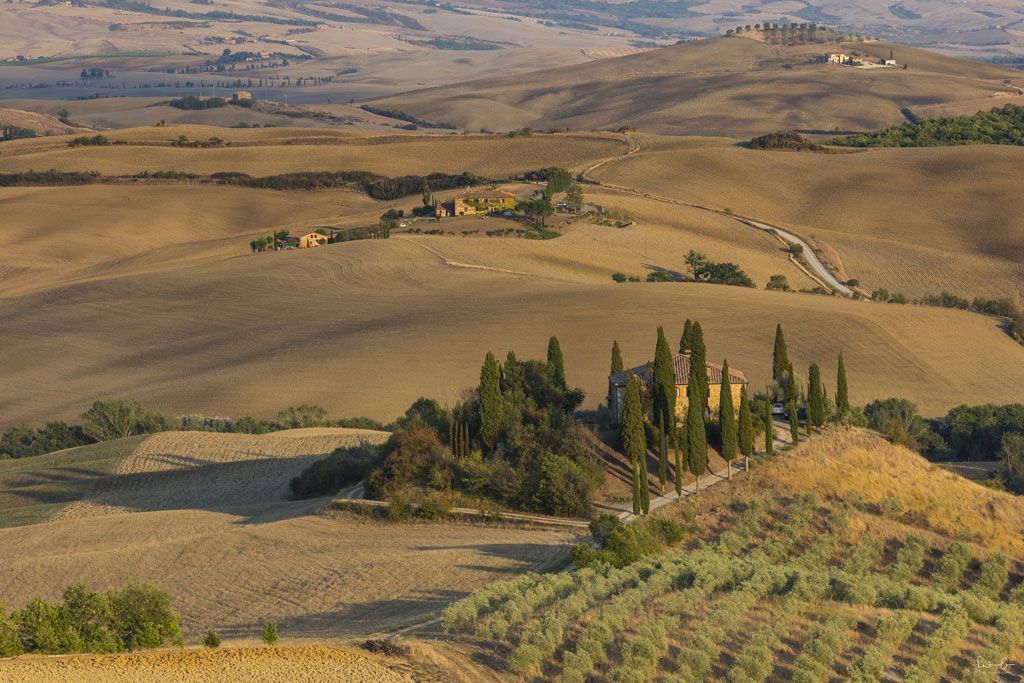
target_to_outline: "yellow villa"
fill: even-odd
[[[492,213],[515,209],[516,203],[516,198],[514,194],[503,191],[476,191],[462,194],[454,198],[452,202],[438,204],[436,208],[436,216],[439,217],[474,215]]]
[[[630,372],[638,378],[645,403],[649,405],[653,383],[652,376],[653,362],[610,375],[609,380],[609,406],[614,412],[617,419],[621,419],[624,403],[626,382]],[[672,355],[677,394],[676,403],[676,415],[679,420],[684,419],[688,404],[687,388],[691,362],[689,353]],[[718,410],[720,399],[718,388],[722,380],[722,366],[708,363],[706,367],[710,387],[709,408],[713,413]],[[729,374],[734,408],[739,409],[740,389],[748,384],[745,374],[730,367]]]

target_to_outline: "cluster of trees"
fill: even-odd
[[[378,450],[365,442],[356,446],[338,449],[325,458],[315,461],[299,475],[290,480],[289,485],[290,494],[293,499],[303,499],[331,495],[336,493],[344,487],[355,484],[362,480],[370,473],[378,458]]]
[[[229,101],[224,98],[218,97],[200,97],[192,95],[182,97],[170,100],[165,103],[168,106],[184,110],[201,110],[226,107]]]
[[[388,109],[376,107],[369,105],[361,105],[363,110],[376,115],[405,121],[416,127],[454,130],[458,127],[454,124],[445,122],[431,122],[399,110]]]
[[[356,187],[375,199],[384,200],[393,200],[420,193],[426,183],[435,190],[466,188],[487,181],[469,172],[458,174],[433,173],[426,176],[414,176],[388,177],[366,171],[324,172],[297,172],[256,178],[240,173],[236,174],[211,176],[212,180],[225,184],[241,185],[247,187],[278,190],[301,190],[312,191],[339,188]]]
[[[715,262],[710,260],[702,253],[691,249],[686,258],[687,265],[695,281],[735,286],[750,287],[756,287],[753,281],[737,264],[725,262]]]
[[[970,115],[930,119],[907,123],[875,131],[833,139],[829,144],[852,147],[923,147],[980,144],[1024,145],[1024,107],[1011,104]]]
[[[37,133],[35,130],[16,126],[4,126],[0,132],[0,142],[21,139],[25,139],[37,137]]]
[[[66,588],[61,602],[53,603],[36,598],[24,607],[9,614],[0,605],[0,658],[27,653],[49,654],[122,652],[160,647],[168,642],[181,645],[183,641],[179,626],[179,615],[171,609],[169,593],[149,584],[130,583],[122,589],[101,593],[90,591],[82,584]]]
[[[590,523],[590,528],[593,544],[579,544],[573,547],[572,556],[574,564],[577,568],[596,566],[603,563],[615,567],[623,567],[636,561],[645,556],[654,554],[666,547],[677,543],[683,539],[683,529],[678,523],[666,518],[651,516],[645,517],[633,524],[627,526],[616,514],[602,513],[593,518]]]
[[[399,421],[390,440],[382,447],[379,462],[367,479],[368,493],[379,498],[421,494],[425,491],[439,491],[492,501],[519,509],[565,515],[588,515],[591,498],[604,477],[586,430],[571,417],[584,398],[583,391],[569,387],[565,379],[564,361],[558,339],[551,337],[546,360],[519,360],[512,351],[501,364],[491,352],[486,355],[477,389],[449,411],[431,399],[419,399]]]
[[[808,151],[818,152],[825,150],[822,146],[805,139],[799,133],[787,131],[775,132],[755,137],[749,141],[750,149],[765,150]]]
[[[63,171],[52,169],[47,171],[31,171],[12,173],[0,173],[0,187],[39,186],[69,186],[93,184],[101,181],[102,177],[98,172],[85,172]]]
[[[81,416],[81,424],[71,425],[58,421],[50,422],[37,429],[24,424],[10,427],[0,437],[0,459],[27,457],[108,440],[163,431],[202,431],[264,434],[285,429],[316,427],[344,427],[383,430],[392,427],[366,417],[330,419],[325,409],[319,406],[307,404],[285,408],[278,412],[276,420],[259,420],[250,416],[234,419],[199,415],[167,416],[146,407],[137,400],[128,398],[95,401]]]
[[[93,136],[80,136],[73,139],[67,145],[71,147],[90,146],[105,146],[110,144],[110,139],[101,134],[98,134]]]

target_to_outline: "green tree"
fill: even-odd
[[[763,418],[765,425],[765,453],[767,457],[772,457],[774,450],[774,426],[772,410],[772,405],[769,399],[764,402],[764,411]]]
[[[784,377],[790,365],[786,343],[780,322],[776,328],[773,357],[773,378],[778,380]]]
[[[631,464],[632,471],[633,503],[633,513],[639,515],[642,509],[641,462],[646,459],[646,439],[644,431],[644,416],[640,397],[639,384],[635,376],[631,372],[627,378],[621,429],[621,437],[624,451]]]
[[[838,358],[837,382],[836,391],[836,403],[837,409],[840,419],[845,419],[850,411],[850,407],[848,391],[848,387],[844,359],[841,351]]]
[[[687,424],[686,426],[687,442],[688,470],[694,474],[696,478],[695,490],[699,491],[700,477],[705,472],[708,460],[707,453],[707,435],[704,420],[704,412],[701,406],[700,397],[697,393],[701,390],[690,384],[688,390]]]
[[[613,341],[611,356],[611,360],[610,373],[613,374],[623,371],[624,367],[621,351],[617,341]]]
[[[790,363],[786,371],[786,389],[785,394],[787,403],[791,402],[795,404],[799,396],[799,388],[797,384],[794,368],[791,363]]]
[[[674,481],[677,497],[682,498],[682,476],[684,472],[684,464],[682,452],[686,448],[685,439],[686,430],[684,421],[682,426],[676,429],[673,439],[674,455]]]
[[[753,439],[754,435],[751,409],[750,404],[745,386],[742,386],[740,396],[740,406],[738,428],[739,451],[743,456],[745,460],[745,469],[749,470],[749,462],[750,458],[753,454]]]
[[[4,607],[0,604],[0,658],[5,658],[17,656],[23,652],[23,648],[20,636],[18,630],[18,625],[12,614],[10,617]]]
[[[721,435],[721,454],[727,465],[727,476],[731,480],[732,462],[736,457],[738,446],[737,425],[732,396],[731,381],[730,383],[728,362],[726,359],[723,363],[720,391],[719,424]]]
[[[684,325],[684,329],[679,344],[679,353],[681,354],[686,353],[692,350],[693,322],[689,319],[687,319]]]
[[[504,417],[504,406],[500,386],[501,369],[493,354],[488,352],[481,370],[479,394],[480,437],[488,448],[493,448],[502,430]]]
[[[663,488],[667,474],[667,440],[674,430],[675,420],[676,389],[674,367],[671,351],[664,333],[664,328],[659,325],[658,329],[654,365],[652,372],[653,383],[652,394],[654,422],[663,435],[659,450],[659,482]]]
[[[789,413],[791,438],[794,446],[799,444],[799,427],[796,401],[794,400],[789,402],[787,409]]]
[[[702,328],[699,321],[693,323],[692,342],[692,347],[690,359],[690,369],[688,381],[688,393],[691,401],[696,399],[700,408],[702,417],[707,414],[709,393],[709,381],[707,369],[707,353]],[[690,387],[694,387],[694,392],[690,394]]]
[[[564,357],[557,337],[552,336],[549,341],[547,352],[547,363],[552,372],[556,382],[562,389],[566,387],[566,381],[564,365]]]
[[[579,183],[572,182],[566,190],[565,195],[565,203],[571,211],[577,214],[581,212],[584,204],[584,197],[582,188]]]
[[[210,629],[203,640],[203,645],[206,647],[211,649],[219,647],[221,644],[221,639],[215,630]]]
[[[269,619],[265,624],[262,631],[262,640],[269,645],[275,645],[278,641],[279,638],[278,629],[275,622]]]
[[[823,425],[825,420],[825,400],[824,389],[822,384],[820,367],[815,363],[812,363],[809,368],[808,377],[807,416],[807,422],[808,428],[812,427],[819,427]]]
[[[434,204],[432,192],[428,180],[424,177],[423,185],[422,202],[424,207],[431,208]]]
[[[658,430],[659,448],[659,468],[658,475],[660,489],[663,493],[665,484],[667,480],[668,458],[668,436],[666,430],[659,426]]]
[[[105,401],[95,401],[92,405],[81,417],[84,431],[91,437],[98,441],[102,441],[127,437],[140,432],[140,424],[148,417],[148,412],[141,403],[133,399],[114,399]]]

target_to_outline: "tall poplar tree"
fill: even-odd
[[[493,448],[501,432],[504,418],[504,408],[500,385],[501,369],[493,354],[488,352],[481,370],[479,396],[480,430],[480,437],[488,448]]]
[[[785,394],[787,403],[793,403],[795,406],[799,394],[793,365],[790,363],[786,371],[786,390]]]
[[[635,376],[631,372],[627,378],[621,429],[621,437],[625,454],[630,460],[632,472],[633,504],[633,510],[636,515],[641,514],[642,506],[641,464],[646,458],[646,438],[644,432],[644,416],[640,398],[639,384]]]
[[[797,405],[795,400],[792,400],[788,405],[788,409],[790,416],[790,429],[792,441],[792,445],[798,445],[799,441],[799,425],[798,420]]]
[[[687,413],[687,443],[688,469],[696,476],[696,484],[695,489],[699,491],[700,477],[705,472],[707,465],[707,436],[703,410],[698,396],[696,394],[699,390],[691,385],[688,387],[689,399]]]
[[[812,363],[809,368],[808,375],[807,408],[807,418],[808,432],[811,427],[819,427],[824,424],[825,414],[825,399],[821,376],[821,372],[819,367],[816,363]]]
[[[745,470],[749,470],[749,460],[753,453],[753,427],[751,409],[747,393],[746,386],[742,386],[740,394],[740,404],[738,430],[739,451],[745,460]]]
[[[733,403],[728,361],[724,360],[720,387],[719,424],[721,435],[721,454],[727,465],[727,476],[730,480],[732,469],[731,462],[736,457],[738,446],[738,441],[736,417]]]
[[[549,341],[547,352],[547,364],[551,369],[558,385],[564,388],[566,387],[566,381],[563,354],[557,337],[552,336]]]
[[[664,328],[659,325],[652,376],[653,381],[652,394],[652,403],[654,423],[661,432],[661,443],[659,443],[659,483],[664,486],[667,474],[667,438],[674,432],[675,418],[676,389],[674,368],[671,351],[664,333]]]
[[[668,434],[660,425],[658,429],[659,447],[659,467],[658,476],[660,489],[663,494],[667,479],[668,459]]]
[[[696,398],[701,411],[702,419],[707,414],[709,393],[709,382],[707,370],[707,358],[705,342],[700,322],[693,322],[692,347],[690,358],[690,371],[688,381],[688,395],[691,402]],[[693,392],[689,392],[691,387],[695,388]]]
[[[787,348],[780,322],[776,328],[773,357],[773,378],[779,380],[784,377],[790,364]]]
[[[693,324],[691,320],[687,319],[684,324],[684,328],[679,345],[679,353],[682,354],[692,350],[692,346]]]
[[[611,359],[610,374],[615,374],[624,370],[624,366],[620,348],[616,340],[613,343],[611,354]]]
[[[840,419],[844,419],[848,416],[850,409],[846,372],[844,360],[842,352],[840,352],[838,359],[837,381],[836,392],[836,404]]]
[[[765,425],[765,452],[766,456],[771,457],[774,451],[774,426],[771,401],[766,400],[764,404],[764,413],[763,417]]]
[[[674,449],[674,482],[678,499],[682,497],[682,487],[683,461],[680,440],[681,435],[685,436],[685,421],[682,427],[675,431],[673,443]]]

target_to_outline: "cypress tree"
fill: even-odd
[[[468,455],[471,449],[469,426],[468,422],[464,421],[462,427],[463,432],[462,437],[462,447],[463,455]]]
[[[687,319],[684,325],[684,329],[679,344],[679,353],[682,354],[692,350],[692,346],[693,324],[691,320]]]
[[[786,390],[785,394],[787,403],[791,403],[795,404],[799,393],[796,381],[794,369],[790,362],[786,371]]]
[[[798,445],[799,441],[799,428],[796,402],[793,400],[788,404],[788,408],[790,415],[790,429],[793,446]]]
[[[821,427],[824,423],[824,416],[825,412],[824,397],[820,368],[816,363],[812,363],[809,368],[808,374],[807,417],[807,422],[808,428],[812,427]]]
[[[774,451],[774,425],[772,411],[772,405],[770,401],[766,399],[763,418],[765,423],[765,452],[766,456],[771,457]]]
[[[622,372],[624,368],[623,361],[619,345],[615,340],[612,347],[610,373],[613,374]]]
[[[704,415],[699,398],[696,394],[699,390],[690,385],[688,390],[689,396],[686,431],[687,435],[688,470],[696,476],[696,484],[695,489],[699,491],[699,484],[700,476],[705,472],[707,464],[707,438]]]
[[[685,421],[683,427],[675,431],[673,442],[675,459],[674,476],[674,481],[677,498],[682,498],[682,484],[683,464],[680,446],[680,431],[685,435]]]
[[[562,388],[566,388],[566,380],[564,366],[564,358],[557,337],[552,336],[549,341],[547,352],[547,363],[552,372],[556,382]]]
[[[707,359],[705,342],[700,322],[693,322],[692,347],[690,358],[690,371],[688,380],[688,394],[691,402],[696,399],[700,408],[702,418],[708,411],[709,383],[707,371]],[[694,387],[695,391],[691,395],[689,387]]]
[[[481,370],[481,382],[479,392],[480,436],[487,447],[493,448],[501,432],[504,414],[503,399],[500,388],[500,379],[501,373],[500,366],[492,353],[488,352]]]
[[[646,458],[646,438],[644,432],[644,416],[640,398],[639,384],[635,376],[631,372],[627,378],[621,430],[622,441],[625,454],[629,459],[632,467],[633,479],[633,504],[634,514],[640,514],[642,507],[641,464]]]
[[[665,484],[667,480],[668,456],[668,437],[666,431],[660,424],[658,429],[659,449],[659,469],[658,474],[660,489],[663,493]]]
[[[850,410],[846,372],[843,355],[840,351],[838,359],[837,384],[836,391],[836,404],[840,419],[845,419]]]
[[[652,410],[654,422],[662,432],[661,440],[665,441],[670,433],[674,430],[675,422],[676,384],[672,356],[663,328],[659,326],[652,377],[653,382],[652,393]],[[659,443],[659,481],[663,488],[665,481],[665,473],[667,469],[667,443]]]
[[[719,424],[721,435],[721,454],[727,465],[727,476],[731,480],[732,461],[736,456],[738,444],[737,426],[733,402],[728,362],[726,359],[723,363],[720,391]]]
[[[781,326],[780,322],[776,328],[773,357],[773,378],[778,380],[784,377],[790,364],[786,344]]]
[[[649,474],[647,464],[647,454],[645,449],[640,461],[640,466],[641,505],[642,510],[645,515],[649,513],[650,505]]]
[[[746,387],[742,386],[740,396],[740,406],[738,428],[739,449],[745,460],[745,470],[749,470],[749,460],[753,453],[753,429],[751,409],[747,394]]]

